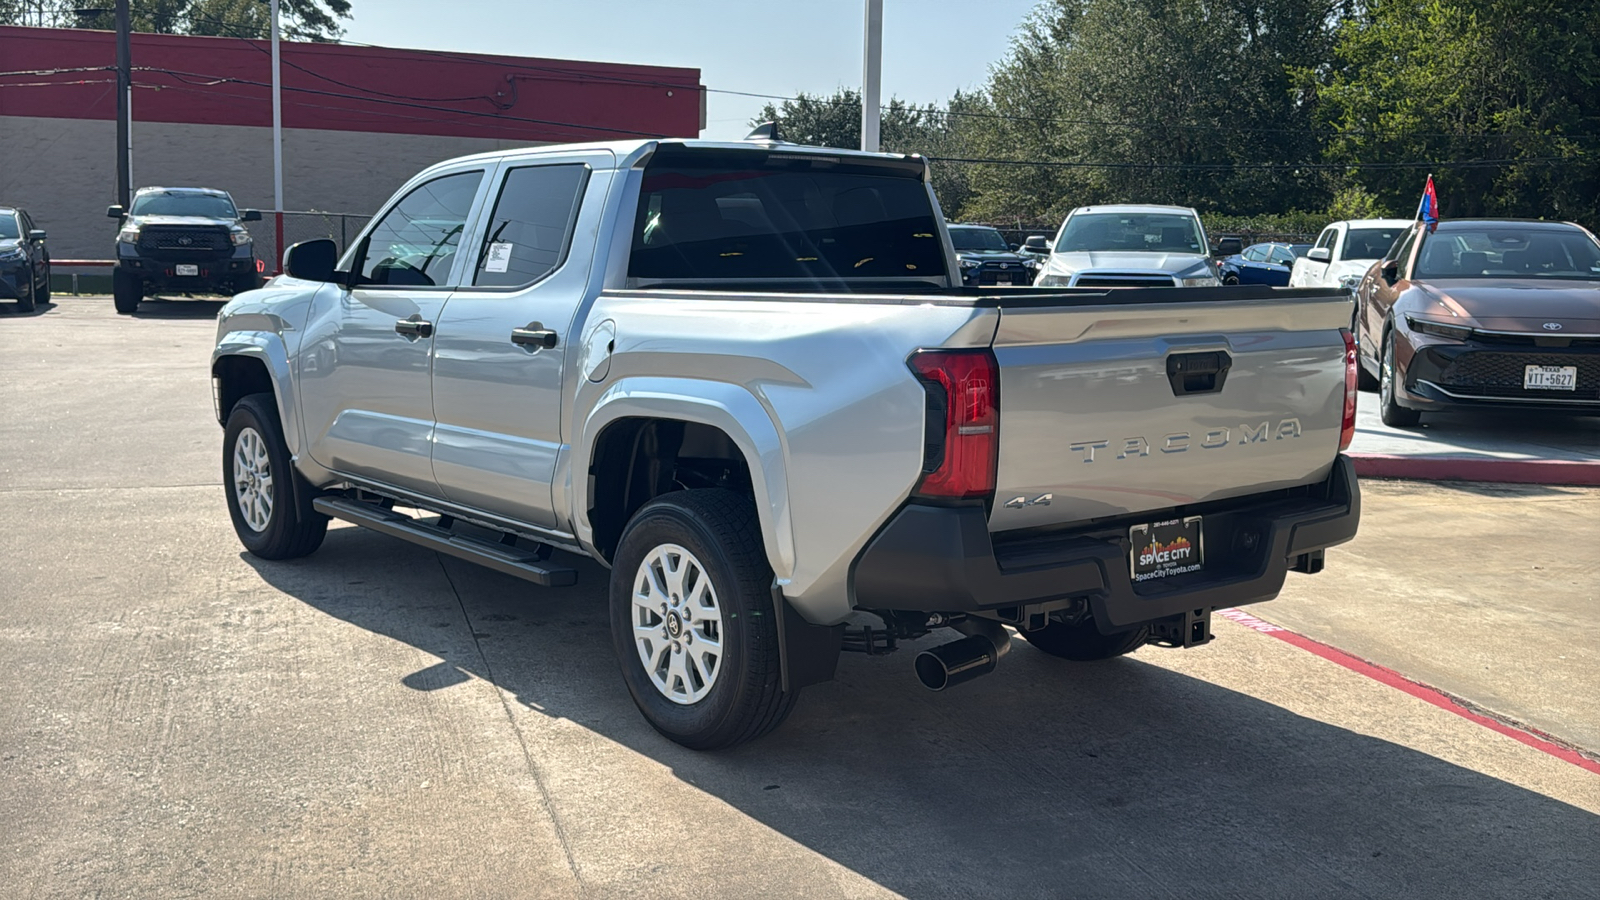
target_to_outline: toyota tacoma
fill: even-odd
[[[956,639],[917,654],[912,668],[928,688],[946,688],[994,670],[1017,636],[1062,660],[1103,660],[1150,644],[1188,648],[1209,642],[1212,611],[1274,598],[1290,571],[1318,572],[1327,548],[1353,537],[1360,512],[1357,485],[1344,450],[1354,431],[1355,365],[1346,292],[1250,287],[1121,290],[966,287],[923,158],[751,141],[654,140],[535,148],[466,157],[432,166],[401,188],[341,258],[331,240],[301,242],[286,253],[287,275],[223,308],[212,364],[228,513],[246,551],[270,561],[313,553],[335,517],[541,585],[572,585],[579,573],[566,553],[593,558],[609,571],[609,621],[623,680],[648,723],[672,740],[700,750],[733,746],[776,728],[805,686],[832,679],[841,648],[877,653],[948,628]]]

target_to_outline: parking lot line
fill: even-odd
[[[1352,671],[1367,677],[1552,756],[1596,774],[1600,774],[1600,762],[1527,726],[1516,725],[1479,713],[1450,694],[1385,667],[1372,663],[1332,646],[1300,634],[1237,609],[1218,610],[1217,614],[1260,634],[1264,634],[1295,646]]]

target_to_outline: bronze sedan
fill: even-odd
[[[1423,411],[1460,407],[1517,407],[1600,415],[1600,240],[1576,223],[1484,219],[1442,221],[1431,234],[1421,222],[1411,227],[1382,260],[1369,269],[1357,288],[1357,331],[1363,384],[1377,382],[1384,424],[1401,427],[1416,425]]]

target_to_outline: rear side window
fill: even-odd
[[[739,152],[724,154],[678,154],[654,161],[644,172],[628,274],[634,280],[825,282],[854,280],[913,279],[943,284],[946,274],[941,230],[919,170],[903,165],[850,164],[839,158],[797,154]]]
[[[490,287],[522,287],[538,281],[560,266],[567,253],[589,167],[581,164],[561,164],[512,169],[504,180],[477,263],[473,285]]]

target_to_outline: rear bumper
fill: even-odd
[[[1325,482],[1305,488],[1145,514],[1134,520],[1098,524],[1085,530],[1036,536],[996,544],[989,532],[983,507],[937,507],[912,503],[901,509],[859,555],[852,571],[853,604],[860,609],[942,612],[995,611],[1010,622],[1086,600],[1100,628],[1109,632],[1201,609],[1209,610],[1270,600],[1278,594],[1291,567],[1313,572],[1320,567],[1320,551],[1353,538],[1360,515],[1359,489],[1350,459],[1340,454]],[[1205,567],[1202,572],[1136,585],[1131,576],[1128,525],[1193,514],[1204,515]]]

